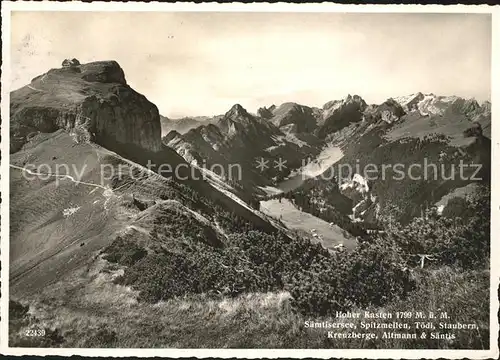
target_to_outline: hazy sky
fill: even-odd
[[[128,84],[158,106],[161,114],[171,117],[194,115],[213,115],[225,112],[237,102],[254,113],[258,107],[292,101],[312,106],[321,106],[327,101],[345,97],[348,93],[361,95],[368,103],[379,103],[392,96],[404,95],[419,91],[476,98],[482,101],[490,98],[491,45],[491,16],[486,14],[383,14],[301,13],[247,13],[59,12],[13,12],[11,53],[12,61],[11,87],[15,89],[27,84],[34,77],[60,65],[63,59],[75,57],[83,63],[98,60],[116,60],[123,67]]]

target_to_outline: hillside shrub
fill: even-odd
[[[444,208],[442,212],[442,216],[450,218],[454,218],[458,217],[464,219],[468,219],[472,215],[470,209],[469,204],[465,198],[461,197],[455,197],[450,199]]]
[[[466,200],[468,218],[439,216],[434,209],[427,211],[424,216],[413,219],[409,224],[389,227],[383,237],[392,240],[399,249],[400,253],[405,257],[410,265],[417,266],[422,255],[429,255],[432,260],[427,261],[427,266],[435,267],[444,265],[455,266],[465,269],[477,269],[484,268],[489,265],[490,251],[490,188],[486,186],[479,186],[477,193]]]
[[[189,294],[209,293],[215,295],[235,296],[243,292],[259,291],[267,284],[259,280],[267,278],[255,273],[254,269],[248,268],[245,263],[236,257],[232,258],[215,249],[201,245],[199,249],[185,254],[181,254],[165,251],[161,253],[147,256],[132,267],[125,270],[125,274],[115,281],[120,284],[131,285],[140,291],[139,301],[155,302]]]
[[[147,251],[143,248],[139,246],[133,241],[123,239],[122,237],[118,236],[110,245],[103,250],[105,254],[103,258],[109,262],[118,263],[126,266],[130,266],[134,264],[141,259],[147,255]]]
[[[343,253],[323,259],[311,266],[310,270],[296,274],[289,288],[292,298],[292,305],[301,312],[307,314],[326,315],[336,311],[345,311],[357,307],[365,307],[370,305],[381,306],[392,300],[403,298],[416,287],[409,271],[404,270],[402,265],[403,261],[393,248],[383,243],[369,244],[371,243],[361,244],[357,251]]]

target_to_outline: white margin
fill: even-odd
[[[2,139],[1,143],[0,186],[2,195],[1,218],[1,294],[0,355],[56,355],[107,356],[114,357],[135,356],[142,357],[165,356],[174,358],[183,357],[211,357],[276,358],[280,357],[301,358],[305,357],[326,358],[340,357],[345,358],[395,358],[416,359],[425,358],[434,359],[438,358],[457,359],[465,358],[478,359],[499,358],[498,337],[499,326],[497,316],[499,305],[497,294],[500,277],[500,260],[493,256],[500,254],[500,246],[497,239],[500,232],[500,189],[497,185],[500,174],[500,169],[492,165],[491,253],[490,294],[490,350],[409,350],[387,349],[364,350],[356,349],[195,349],[120,349],[42,348],[9,348],[7,343],[8,337],[8,289],[9,237],[9,211],[9,190],[9,148],[10,144],[8,124],[9,120],[10,17],[11,11],[127,11],[140,12],[163,11],[192,12],[337,12],[374,13],[402,13],[409,12],[432,13],[492,13],[492,58],[491,69],[492,135],[492,160],[500,156],[500,125],[495,124],[500,108],[500,83],[500,6],[474,5],[353,5],[316,3],[300,4],[274,3],[276,4],[208,3],[199,4],[191,3],[122,3],[94,2],[90,3],[72,2],[59,3],[50,1],[36,2],[18,2],[2,1],[2,99],[1,108],[2,122],[1,131]]]
[[[9,166],[10,160],[10,133],[9,129],[10,121],[10,85],[10,65],[10,47],[11,42],[10,29],[11,17],[7,6],[2,6],[1,12],[2,20],[2,34],[1,38],[2,42],[1,91],[1,139],[0,146],[1,150],[0,171],[0,189],[2,202],[1,203],[0,214],[1,218],[0,223],[1,227],[0,238],[1,287],[0,308],[0,354],[4,354],[4,350],[7,346],[8,338],[8,320],[9,278],[9,258],[10,220],[9,216],[10,190],[10,170]]]

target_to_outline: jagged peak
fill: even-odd
[[[360,96],[355,94],[355,95],[348,94],[344,100],[346,102],[352,101],[356,102],[360,102],[364,103],[365,102],[363,98]]]
[[[221,136],[221,133],[220,128],[213,124],[207,124],[191,130],[195,130],[193,131],[198,132],[201,134],[210,135]]]
[[[348,94],[348,95],[341,100],[333,100],[329,101],[323,105],[323,110],[326,110],[335,106],[341,106],[342,104],[359,103],[363,108],[367,106],[367,105],[364,99],[360,96],[355,94],[355,95]]]
[[[271,109],[270,111],[270,108],[266,108],[265,106],[260,108],[259,108],[257,112],[257,115],[264,119],[269,119],[273,117],[273,113]]]
[[[182,136],[179,132],[175,130],[171,130],[162,138],[163,142],[167,143],[173,140],[174,139],[178,138],[182,138]]]
[[[239,116],[247,116],[249,115],[246,109],[244,109],[240,104],[236,104],[231,107],[231,108],[225,115],[225,117],[228,117],[233,118]]]

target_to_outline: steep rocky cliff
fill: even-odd
[[[114,61],[101,61],[51,70],[33,79],[31,83],[11,93],[10,123],[11,143],[11,152],[18,151],[30,138],[38,133],[54,132],[59,129],[64,129],[72,133],[80,141],[91,140],[109,149],[118,151],[123,147],[131,145],[148,151],[157,152],[161,150],[161,131],[159,115],[157,107],[127,85],[122,68]]]
[[[379,105],[371,105],[366,108],[364,112],[364,118],[367,122],[372,123],[382,120],[390,124],[399,120],[406,113],[402,106],[399,103],[392,99],[388,99],[383,103]]]
[[[358,95],[353,96],[349,95],[342,100],[336,100],[328,102],[323,106],[322,117],[318,124],[317,133],[319,137],[323,138],[330,134],[342,129],[351,123],[355,123],[361,121],[363,117],[363,112],[367,106],[366,102]]]
[[[281,105],[274,110],[272,120],[273,124],[283,130],[287,126],[291,125],[290,130],[295,133],[312,132],[316,127],[316,120],[312,108],[294,103],[290,102]]]

